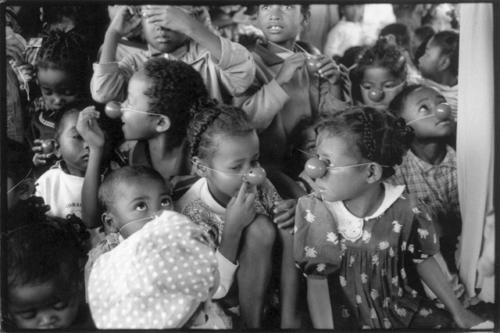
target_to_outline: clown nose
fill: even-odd
[[[121,117],[121,110],[120,103],[113,101],[109,102],[105,105],[105,113],[109,118],[114,119]]]
[[[255,167],[250,170],[245,176],[246,179],[250,184],[255,185],[259,185],[263,184],[266,178],[266,173],[264,169],[260,167]]]
[[[55,148],[55,141],[52,139],[46,139],[48,140],[44,140],[41,142],[41,146],[43,154],[48,154],[54,152]]]
[[[308,58],[306,63],[308,70],[310,74],[315,74],[320,67],[321,65],[320,60],[315,57],[312,56]]]
[[[451,114],[451,106],[447,103],[441,103],[436,107],[435,116],[440,120],[448,120]]]
[[[379,89],[373,89],[369,91],[368,95],[371,100],[377,102],[381,100],[382,100],[383,96],[383,91]]]
[[[306,162],[305,167],[305,171],[308,176],[313,179],[321,178],[321,177],[325,175],[327,167],[326,167],[325,163],[317,158],[311,158]]]

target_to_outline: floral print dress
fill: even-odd
[[[410,197],[403,194],[405,186],[396,186],[384,183],[385,189],[385,198],[377,211],[369,217],[359,218],[350,213],[342,202],[325,202],[314,193],[299,199],[296,212],[294,248],[295,261],[307,277],[324,278],[336,271],[337,283],[341,291],[336,293],[332,301],[334,307],[341,308],[341,317],[363,328],[394,328],[409,327],[416,313],[425,316],[433,312],[432,308],[422,309],[422,298],[414,288],[410,287],[409,276],[416,276],[415,264],[422,262],[439,251],[439,244],[430,215],[415,206]]]

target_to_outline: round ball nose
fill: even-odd
[[[47,154],[52,153],[55,149],[55,141],[52,139],[46,139],[41,142],[41,146],[43,154]]]
[[[313,179],[322,178],[320,177],[324,176],[327,170],[327,167],[325,163],[317,158],[311,158],[306,162],[305,167],[305,171],[308,176]]]
[[[113,101],[109,102],[105,105],[105,113],[109,118],[114,119],[121,117],[121,108],[120,103]]]
[[[315,74],[320,67],[321,64],[320,63],[319,59],[313,56],[309,56],[307,59],[306,63],[308,70],[310,74]]]
[[[383,91],[379,89],[371,89],[368,94],[369,99],[375,102],[378,102],[382,100],[384,95]]]
[[[256,167],[251,169],[250,169],[248,173],[245,176],[246,179],[250,184],[255,185],[259,185],[263,184],[266,178],[266,173],[264,169],[260,167]]]
[[[436,107],[435,116],[440,120],[446,120],[450,118],[451,112],[451,106],[447,103],[441,103]]]

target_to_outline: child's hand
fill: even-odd
[[[296,208],[297,200],[295,199],[290,199],[286,200],[283,200],[275,203],[273,211],[274,215],[273,222],[277,224],[279,229],[288,229],[294,226],[295,208]]]
[[[23,82],[27,82],[32,80],[33,79],[35,75],[35,71],[34,67],[30,64],[26,63],[18,66],[17,67],[18,72],[21,77],[21,81]]]
[[[322,56],[318,58],[318,60],[319,64],[317,73],[319,77],[328,80],[331,84],[335,84],[340,76],[341,74],[339,67],[331,58],[324,56]]]
[[[276,77],[276,81],[281,85],[290,81],[297,70],[298,69],[305,65],[306,55],[302,53],[296,53],[284,60],[284,62]]]
[[[247,182],[243,182],[236,196],[232,197],[230,201],[227,206],[226,213],[226,223],[227,227],[242,228],[239,230],[243,230],[247,226],[254,220],[256,215],[255,202],[255,193],[247,193],[247,189],[248,185]]]
[[[464,329],[470,328],[484,321],[486,321],[472,312],[464,308],[463,310],[459,312],[459,314],[454,315],[454,320],[457,325],[461,328],[466,328]]]
[[[22,36],[16,33],[9,27],[5,27],[6,43],[6,53],[7,59],[11,59],[14,60],[15,64],[19,64],[25,61],[23,55],[26,47],[26,42]]]
[[[34,143],[34,144],[32,148],[34,155],[32,159],[33,165],[36,167],[47,164],[48,161],[54,159],[56,156],[55,152],[55,148],[50,151],[46,148],[44,146],[46,140],[36,139],[35,138]]]
[[[76,126],[77,131],[88,144],[91,149],[98,149],[103,147],[105,139],[104,134],[97,121],[100,116],[99,111],[95,110],[94,106],[87,107],[79,113]]]
[[[117,34],[121,37],[127,36],[139,27],[141,23],[141,17],[136,13],[135,9],[131,6],[117,6],[116,13],[107,30],[109,32],[113,32]]]
[[[190,23],[196,20],[186,11],[180,8],[175,6],[155,5],[150,5],[143,7],[142,12],[143,17],[145,18],[147,23],[151,24],[155,24],[163,28],[178,32],[187,32]]]

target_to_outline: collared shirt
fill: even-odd
[[[404,157],[402,164],[395,168],[395,173],[388,181],[394,184],[406,185],[410,193],[414,193],[417,197],[419,201],[429,207],[435,215],[443,214],[460,218],[457,182],[456,157],[455,151],[449,146],[447,146],[447,152],[442,162],[437,165],[430,164],[416,156],[410,149]]]

